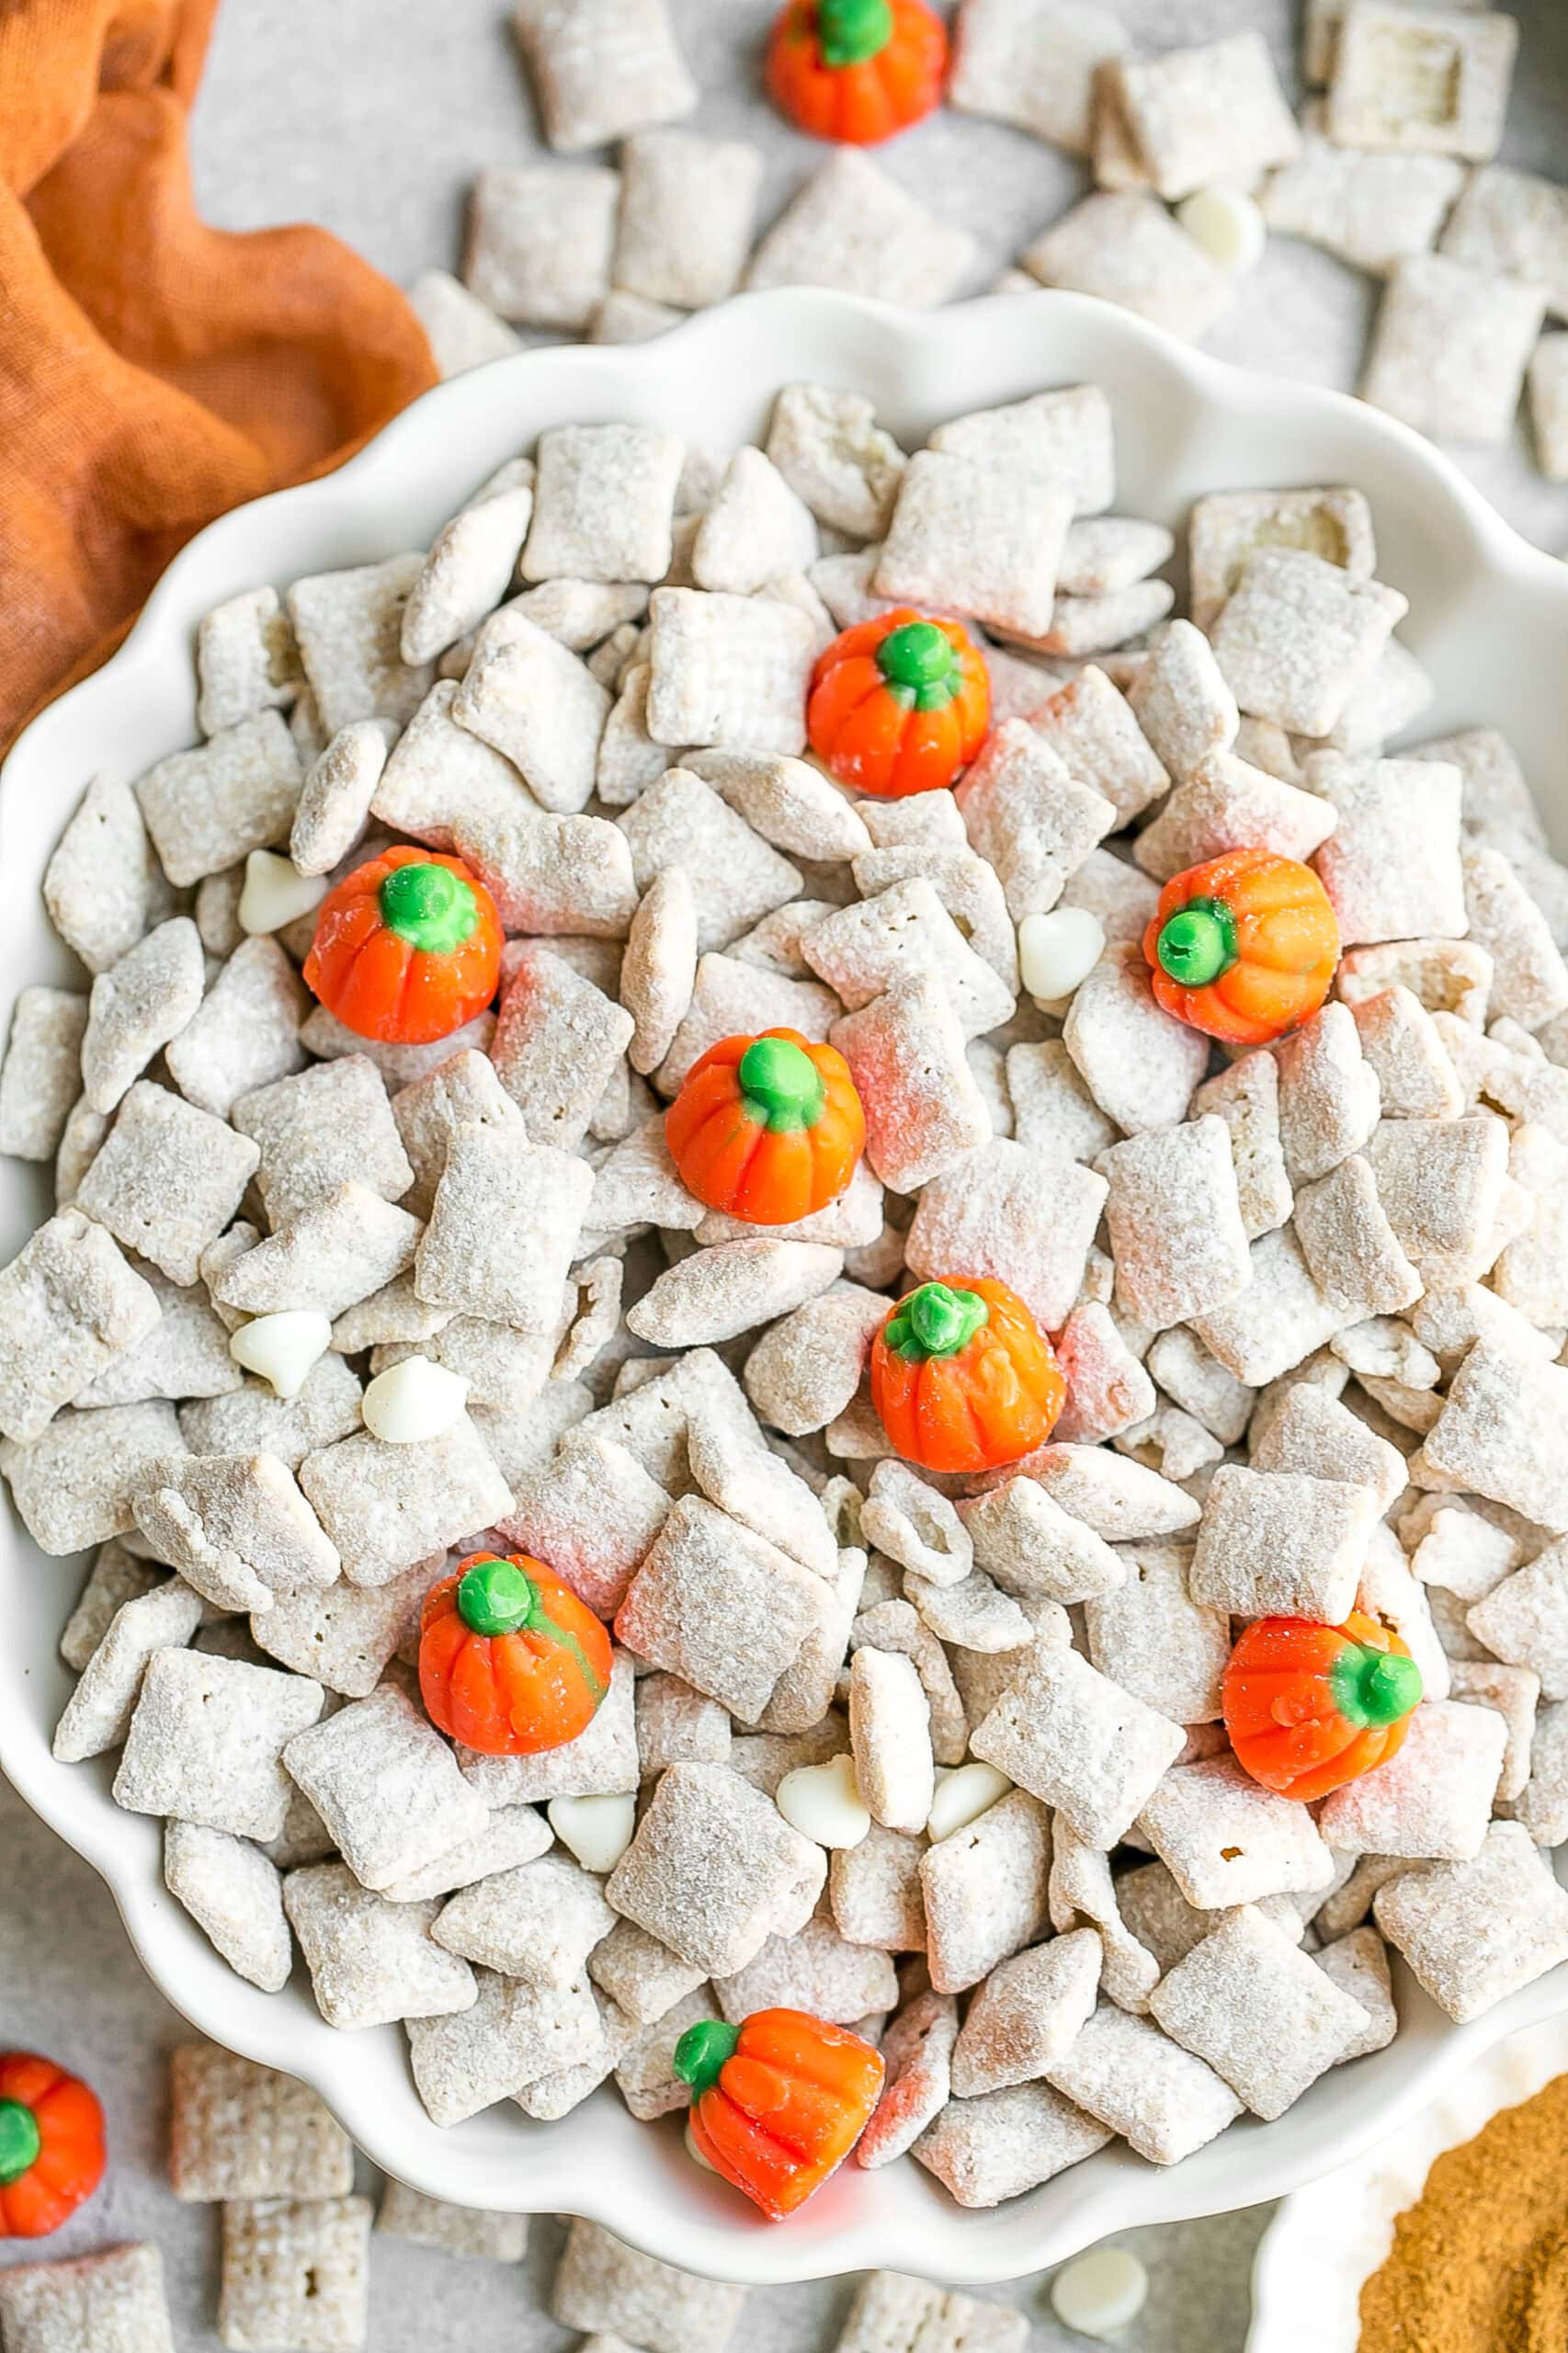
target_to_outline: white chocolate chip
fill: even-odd
[[[1142,2309],[1148,2291],[1147,2272],[1139,2258],[1124,2247],[1104,2245],[1091,2249],[1064,2265],[1050,2285],[1052,2307],[1063,2325],[1083,2335],[1108,2342],[1125,2329]]]
[[[1239,188],[1218,185],[1195,191],[1176,209],[1179,225],[1227,272],[1236,277],[1249,273],[1261,259],[1267,242],[1267,225],[1258,205]]]
[[[933,1842],[937,1843],[967,1826],[1010,1791],[1014,1785],[1006,1775],[991,1765],[975,1760],[966,1763],[945,1774],[937,1782],[928,1817],[927,1833]]]
[[[1106,934],[1098,917],[1087,908],[1062,906],[1047,913],[1027,915],[1017,929],[1020,974],[1025,990],[1039,1002],[1055,1002],[1071,995],[1098,961],[1104,949]]]
[[[636,1825],[636,1801],[633,1795],[557,1797],[546,1809],[551,1829],[585,1869],[600,1874],[611,1871],[631,1845]]]
[[[774,1798],[779,1813],[791,1827],[828,1849],[849,1849],[859,1846],[869,1835],[871,1818],[858,1790],[852,1756],[845,1753],[823,1764],[798,1768],[782,1777]]]
[[[267,1380],[278,1396],[287,1400],[297,1396],[310,1370],[331,1345],[331,1320],[314,1310],[286,1310],[260,1316],[244,1324],[230,1336],[229,1351],[235,1363]]]
[[[246,858],[244,880],[238,904],[237,920],[241,930],[250,936],[273,933],[317,907],[327,893],[328,884],[324,877],[301,875],[289,858],[268,851],[256,849]]]
[[[464,1410],[469,1382],[422,1356],[413,1356],[389,1368],[371,1380],[364,1393],[361,1409],[365,1427],[377,1438],[396,1445],[431,1440],[453,1427]]]

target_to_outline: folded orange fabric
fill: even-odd
[[[62,687],[95,667],[120,637],[170,557],[199,528],[237,503],[332,469],[437,378],[426,341],[403,294],[327,233],[305,226],[235,235],[209,229],[193,211],[185,131],[218,0],[0,0],[0,747]]]

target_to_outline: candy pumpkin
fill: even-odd
[[[550,1569],[528,1556],[474,1555],[431,1590],[423,1606],[419,1654],[419,1684],[427,1713],[437,1728],[476,1753],[497,1756],[533,1755],[561,1746],[581,1735],[607,1695],[611,1675],[611,1644],[605,1626]]]
[[[947,787],[974,757],[986,733],[990,710],[989,681],[983,660],[960,623],[926,618],[911,608],[901,608],[844,630],[820,657],[813,672],[806,718],[811,748],[839,781],[875,797],[896,798]]]
[[[850,1182],[865,1143],[865,1121],[858,1092],[843,1057],[831,1046],[810,1043],[794,1029],[781,1029],[721,1040],[695,1063],[665,1116],[665,1137],[682,1183],[708,1207],[759,1226],[790,1224],[835,1200]]]
[[[401,844],[354,870],[323,902],[303,973],[307,985],[339,1021],[360,1036],[389,1043],[427,1043],[441,1040],[469,1022],[491,1002],[498,979],[503,930],[489,892],[459,858]]]
[[[874,1338],[870,1360],[870,1395],[887,1437],[901,1456],[929,1470],[972,1474],[1017,1461],[1046,1440],[1066,1401],[1066,1384],[1049,1341],[1023,1301],[999,1280],[950,1277],[923,1284],[898,1302]]]
[[[1211,1037],[1245,1047],[1266,1044],[1317,1013],[1328,996],[1341,949],[1333,908],[1317,875],[1302,864],[1261,848],[1238,848],[1187,870],[1166,882],[1142,943],[1154,996],[1165,1011]]]
[[[773,2220],[782,2220],[800,2207],[847,2156],[869,2121],[881,2090],[886,2067],[880,2054],[858,2036],[797,2009],[777,2008],[755,2012],[740,2026],[707,2019],[687,2029],[675,2047],[674,2070],[693,2090],[688,2132],[698,2154]]]
[[[949,51],[945,26],[923,0],[789,0],[771,30],[766,66],[767,88],[782,113],[805,132],[841,143],[875,144],[926,116],[939,101]]]
[[[1358,1610],[1339,1627],[1288,1616],[1262,1619],[1246,1629],[1233,1649],[1221,1686],[1224,1720],[1236,1759],[1254,1779],[1279,1794],[1308,1802],[1322,1798],[1391,1758],[1402,1745],[1423,1691],[1422,1675],[1400,1637]]]
[[[103,2113],[96,2097],[86,2086],[48,2059],[23,2052],[0,2052],[0,2237],[40,2237],[59,2228],[98,2187],[106,2164]]]

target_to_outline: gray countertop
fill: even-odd
[[[479,165],[540,156],[536,119],[497,0],[227,0],[193,126],[196,190],[209,219],[241,229],[305,217],[326,224],[402,282],[431,266],[457,266],[466,186]],[[0,1845],[8,1894],[0,1908],[0,1983],[6,1989],[6,2040],[51,2052],[89,2075],[108,2109],[114,2162],[105,2191],[47,2250],[70,2254],[125,2238],[150,2238],[163,2247],[181,2353],[216,2353],[217,2215],[176,2203],[165,2182],[165,2057],[182,2024],[142,1973],[103,1885],[0,1785]],[[540,2353],[573,2342],[540,2308],[560,2239],[556,2224],[539,2224],[525,2270],[455,2262],[388,2239],[375,2242],[370,2344],[376,2353],[420,2353],[477,2342]],[[1021,133],[945,114],[905,136],[879,162],[971,229],[981,242],[976,291],[1083,188],[1077,165]],[[1207,347],[1255,368],[1348,387],[1355,381],[1375,290],[1317,250],[1280,239]],[[1124,2339],[1128,2353],[1239,2353],[1246,2330],[1248,2270],[1266,2211],[1133,2234],[1153,2281],[1147,2311]],[[762,217],[772,217],[821,153],[778,120],[761,97],[756,68],[771,0],[672,0],[688,58],[704,92],[699,127],[756,141],[768,156]],[[1568,108],[1568,10],[1560,0],[1518,0],[1524,38],[1506,153],[1523,165],[1561,170]],[[1123,18],[1152,47],[1168,47],[1253,23],[1266,31],[1295,91],[1292,0],[1118,0]],[[849,2292],[842,2285],[756,2292],[747,2312],[746,2353],[815,2353],[831,2344]],[[1548,548],[1568,547],[1568,489],[1543,484],[1521,446],[1460,460],[1519,529]],[[1042,2281],[1027,2280],[1006,2293],[1032,2315],[1034,2347],[1083,2347],[1052,2324]]]

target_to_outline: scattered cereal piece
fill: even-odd
[[[512,1494],[471,1420],[465,1415],[439,1438],[419,1444],[387,1446],[364,1430],[307,1455],[300,1467],[300,1483],[342,1557],[344,1573],[353,1584],[383,1585],[403,1569],[506,1515]]]
[[[275,1456],[260,1453],[245,1457],[182,1455],[153,1466],[140,1481],[131,1499],[137,1525],[172,1566],[220,1609],[266,1611],[277,1594],[332,1585],[337,1576],[338,1558],[301,1494],[291,1471]]]
[[[1141,193],[1100,191],[1086,197],[1037,239],[1021,256],[1024,267],[1045,285],[1098,296],[1131,311],[1184,340],[1198,341],[1233,299],[1233,278],[1151,197]]]
[[[625,2338],[655,2353],[724,2353],[742,2314],[744,2289],[698,2278],[630,2249],[593,2222],[573,2221],[551,2295],[551,2313],[566,2327],[611,2333],[606,2343]]]
[[[518,2264],[526,2254],[529,2234],[529,2216],[460,2206],[428,2198],[389,2177],[384,2185],[375,2224],[376,2231],[425,2248],[465,2257]]]
[[[235,2198],[329,2199],[346,2195],[353,2186],[353,2152],[348,2140],[316,2094],[293,2078],[206,2043],[178,2045],[171,2056],[170,2177],[175,2195],[186,2201],[217,2202]]]
[[[971,846],[998,872],[1014,922],[1054,907],[1065,882],[1117,821],[1117,810],[1103,795],[1078,782],[1034,727],[1015,719],[995,730],[965,778],[957,796]]]
[[[131,2245],[70,2259],[14,2264],[0,2274],[0,2317],[11,2353],[72,2353],[91,2344],[124,2353],[174,2353],[175,2343],[165,2295],[161,2255],[155,2245]]]
[[[876,425],[873,403],[858,395],[823,385],[795,384],[781,389],[775,406],[767,448],[768,457],[820,522],[863,538],[884,535],[905,460],[896,442]]]
[[[460,2121],[502,2099],[514,2097],[545,2075],[602,2056],[606,2039],[598,2010],[585,1980],[564,1989],[543,1989],[480,1971],[478,2001],[454,2016],[410,2018],[406,2020],[415,2084],[433,2120],[445,2127]],[[453,1960],[449,1964],[470,1974],[465,1964]]]
[[[365,2343],[368,2322],[369,2201],[351,2197],[327,2200],[303,2201],[230,2200],[223,2208],[223,2250],[218,2331],[227,2347],[259,2347],[291,2341],[330,2353],[351,2353]]]
[[[664,0],[590,0],[587,7],[564,6],[562,0],[515,0],[513,28],[535,85],[549,144],[558,152],[572,153],[614,142],[627,132],[688,114],[696,105],[698,93],[686,66]]]
[[[1172,203],[1219,178],[1248,183],[1262,171],[1293,160],[1299,142],[1296,126],[1280,91],[1263,36],[1250,30],[1199,46],[1150,57],[1122,56],[1107,72],[1131,136],[1156,192]]]
[[[1537,462],[1547,478],[1554,482],[1568,480],[1568,335],[1544,335],[1536,346],[1528,366],[1529,407]]]
[[[932,307],[947,300],[972,263],[973,241],[966,232],[942,222],[855,148],[842,148],[816,172],[764,236],[753,255],[745,283],[754,289],[793,284],[820,285],[920,308]]]
[[[955,65],[949,92],[949,103],[963,112],[1014,123],[1055,144],[1084,154],[1089,148],[1092,90],[1096,68],[1126,49],[1127,34],[1108,7],[1029,6],[1022,0],[966,0],[958,21]]]
[[[536,1145],[513,1130],[468,1122],[455,1129],[415,1264],[415,1289],[425,1302],[506,1323],[528,1335],[555,1331],[560,1316],[562,1288],[592,1190],[592,1173],[580,1159],[550,1144]]]
[[[805,750],[805,691],[816,649],[814,629],[804,614],[775,600],[706,594],[694,588],[656,589],[652,601],[651,676],[648,683],[647,726],[655,742],[675,745],[722,745],[795,756]]]
[[[1325,125],[1335,142],[1345,147],[1451,153],[1483,164],[1494,156],[1500,144],[1518,31],[1516,21],[1490,11],[1471,13],[1460,7],[1434,12],[1414,28],[1397,0],[1356,0],[1343,13],[1335,47]]]
[[[0,1272],[0,1433],[23,1445],[39,1438],[58,1412],[156,1330],[162,1313],[158,1293],[129,1265],[106,1230],[73,1209],[63,1210],[35,1231],[16,1258]],[[110,1404],[137,1402],[114,1398]]]
[[[1499,1120],[1483,1113],[1467,1119],[1439,1123],[1381,1122],[1367,1146],[1381,1207],[1401,1245],[1426,1285],[1437,1288],[1471,1280],[1484,1270],[1507,1172],[1507,1133]]]
[[[521,347],[520,338],[448,272],[434,268],[422,273],[409,290],[409,301],[425,331],[443,381],[494,359],[508,357]]]
[[[1304,1184],[1327,1174],[1367,1142],[1378,1122],[1380,1099],[1377,1078],[1363,1059],[1356,1024],[1346,1006],[1332,1002],[1301,1029],[1282,1042],[1278,1051],[1279,1136],[1291,1184]]]
[[[619,192],[619,175],[601,167],[578,165],[563,167],[486,167],[476,176],[471,203],[463,271],[465,286],[486,306],[512,324],[569,331],[583,331],[608,293]]]
[[[1545,299],[1541,288],[1474,269],[1442,254],[1421,254],[1399,262],[1388,281],[1362,385],[1363,397],[1420,430],[1440,438],[1483,444],[1504,441],[1510,432],[1527,367],[1540,328]],[[1507,23],[1507,18],[1477,17],[1463,21]]]

